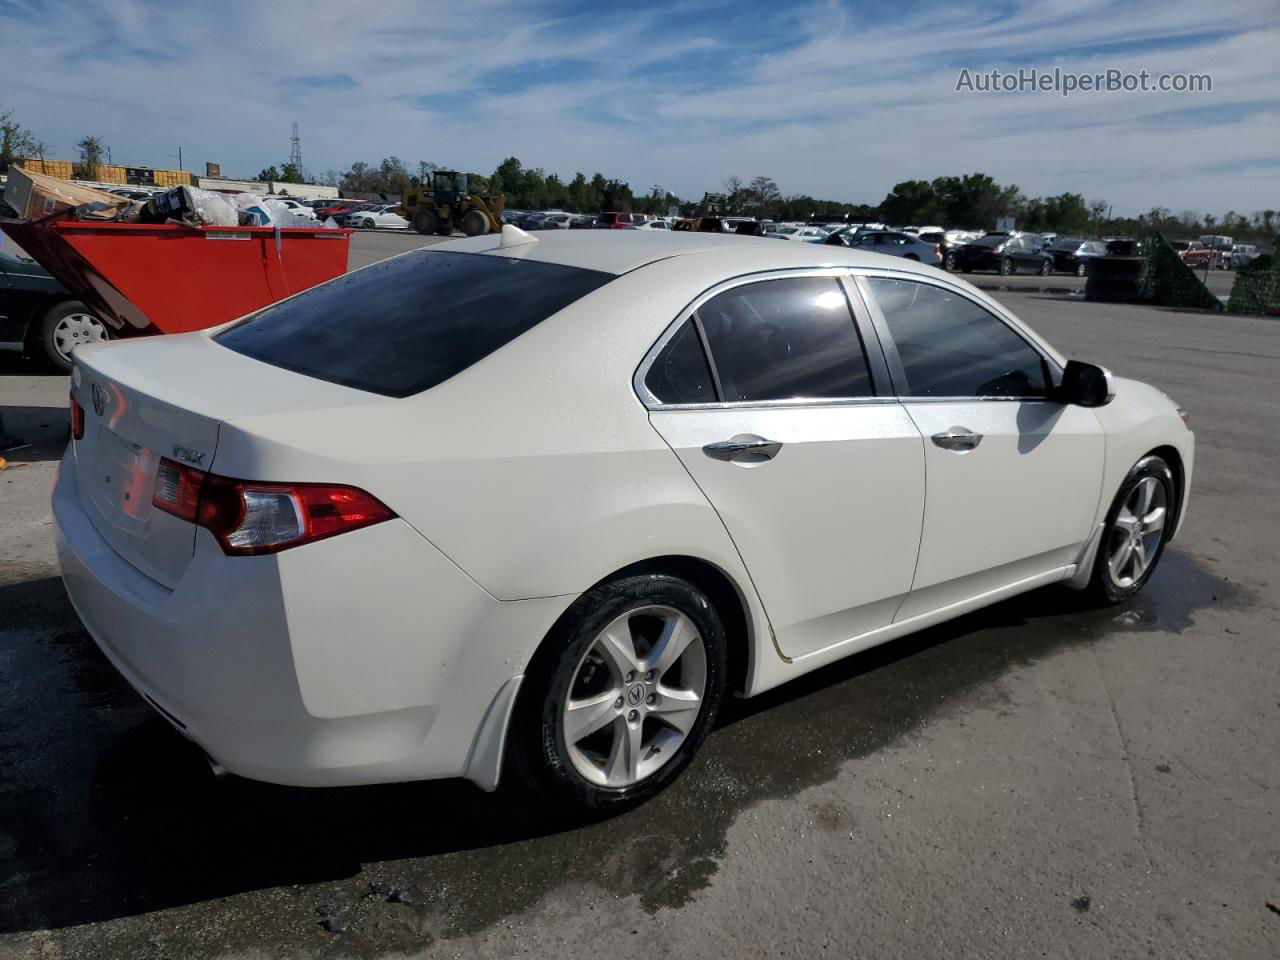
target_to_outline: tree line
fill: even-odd
[[[1109,204],[1070,192],[1048,197],[1028,197],[1015,185],[1000,185],[990,175],[979,173],[897,183],[878,205],[820,199],[804,193],[784,195],[773,178],[759,175],[748,181],[732,175],[723,182],[726,212],[779,220],[839,219],[916,226],[933,225],[980,230],[992,229],[999,218],[1012,217],[1020,229],[1071,235],[1134,234],[1154,229],[1169,235],[1223,233],[1239,238],[1270,239],[1280,227],[1276,210],[1266,209],[1245,213],[1231,210],[1220,216],[1187,209],[1176,215],[1169,208],[1157,207],[1136,217],[1112,217]],[[659,184],[638,192],[627,182],[596,172],[589,176],[580,171],[567,179],[538,167],[525,167],[517,157],[507,157],[488,175],[472,174],[472,192],[505,194],[506,207],[518,209],[558,209],[589,214],[607,209],[663,214],[674,208],[685,216],[700,213],[700,201],[682,198]],[[256,179],[284,183],[314,182],[336,186],[348,193],[396,195],[428,181],[437,164],[423,160],[411,166],[392,155],[378,163],[354,162],[345,171],[329,170],[313,178],[290,163],[265,167]],[[49,148],[5,110],[0,107],[0,172],[22,157],[43,157]],[[77,176],[96,166],[109,151],[100,137],[86,136],[77,143]]]

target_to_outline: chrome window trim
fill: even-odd
[[[850,271],[884,349],[898,402],[903,403],[1010,402],[1030,402],[1059,403],[1048,396],[919,396],[901,392],[907,383],[895,343],[877,299],[868,281],[875,278],[909,281],[931,286],[962,297],[1003,324],[1041,357],[1048,370],[1050,382],[1047,386],[1052,390],[1060,381],[1064,367],[1050,354],[1039,340],[1002,310],[998,311],[952,282],[907,271],[897,271],[885,268],[865,268],[853,267]]]
[[[897,399],[890,394],[880,394],[879,371],[870,352],[879,345],[869,342],[857,312],[864,295],[856,302],[849,287],[850,266],[825,267],[776,269],[741,275],[721,282],[705,290],[683,309],[658,337],[642,359],[633,376],[633,389],[643,405],[649,410],[726,410],[810,407],[815,406],[842,406],[866,403],[896,403]],[[836,280],[845,296],[851,318],[867,363],[875,395],[843,398],[793,398],[763,401],[718,401],[714,403],[670,403],[661,401],[646,387],[645,380],[653,364],[670,339],[678,332],[686,321],[693,320],[713,377],[713,386],[718,396],[719,386],[713,358],[700,321],[695,317],[699,308],[719,294],[736,287],[758,282],[795,277],[830,277]]]

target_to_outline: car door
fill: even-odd
[[[800,657],[889,624],[910,585],[915,565],[924,503],[924,447],[922,437],[902,406],[893,399],[882,353],[863,348],[870,331],[865,315],[856,323],[841,270],[789,273],[733,282],[706,294],[657,344],[637,374],[637,390],[648,405],[653,426],[675,452],[718,513],[741,556],[764,605],[781,654]]]
[[[1105,435],[1093,410],[1057,402],[1049,396],[1056,365],[1015,325],[957,287],[925,279],[868,273],[858,281],[866,296],[901,403],[925,439],[927,499],[920,551],[912,590],[896,617],[903,620],[1017,583],[1056,576],[1076,560],[1090,534],[1100,495]]]

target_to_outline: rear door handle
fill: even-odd
[[[983,436],[961,426],[955,426],[944,432],[934,434],[931,438],[933,443],[941,448],[961,453],[973,450],[980,444]]]
[[[749,459],[753,461],[772,459],[780,450],[783,444],[777,441],[768,440],[754,435],[737,435],[729,439],[705,445],[702,449],[707,456],[724,461],[734,461],[740,459]]]

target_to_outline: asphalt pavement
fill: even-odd
[[[1280,326],[1274,320],[1166,311],[1006,290],[996,294],[1065,352],[1154,383],[1190,410],[1199,448],[1188,522],[1143,594],[1120,608],[1079,609],[1077,595],[1046,589],[862,654],[755,700],[733,702],[697,760],[674,788],[639,810],[596,824],[574,825],[457,782],[306,791],[210,777],[201,759],[118,678],[81,629],[56,576],[47,495],[66,430],[66,382],[11,359],[0,361],[0,410],[10,431],[31,439],[0,478],[0,958],[375,957],[828,956],[882,958],[1275,957],[1280,935],[1279,615],[1275,586],[1280,569]],[[416,245],[421,237],[378,233],[356,237],[351,262]]]

